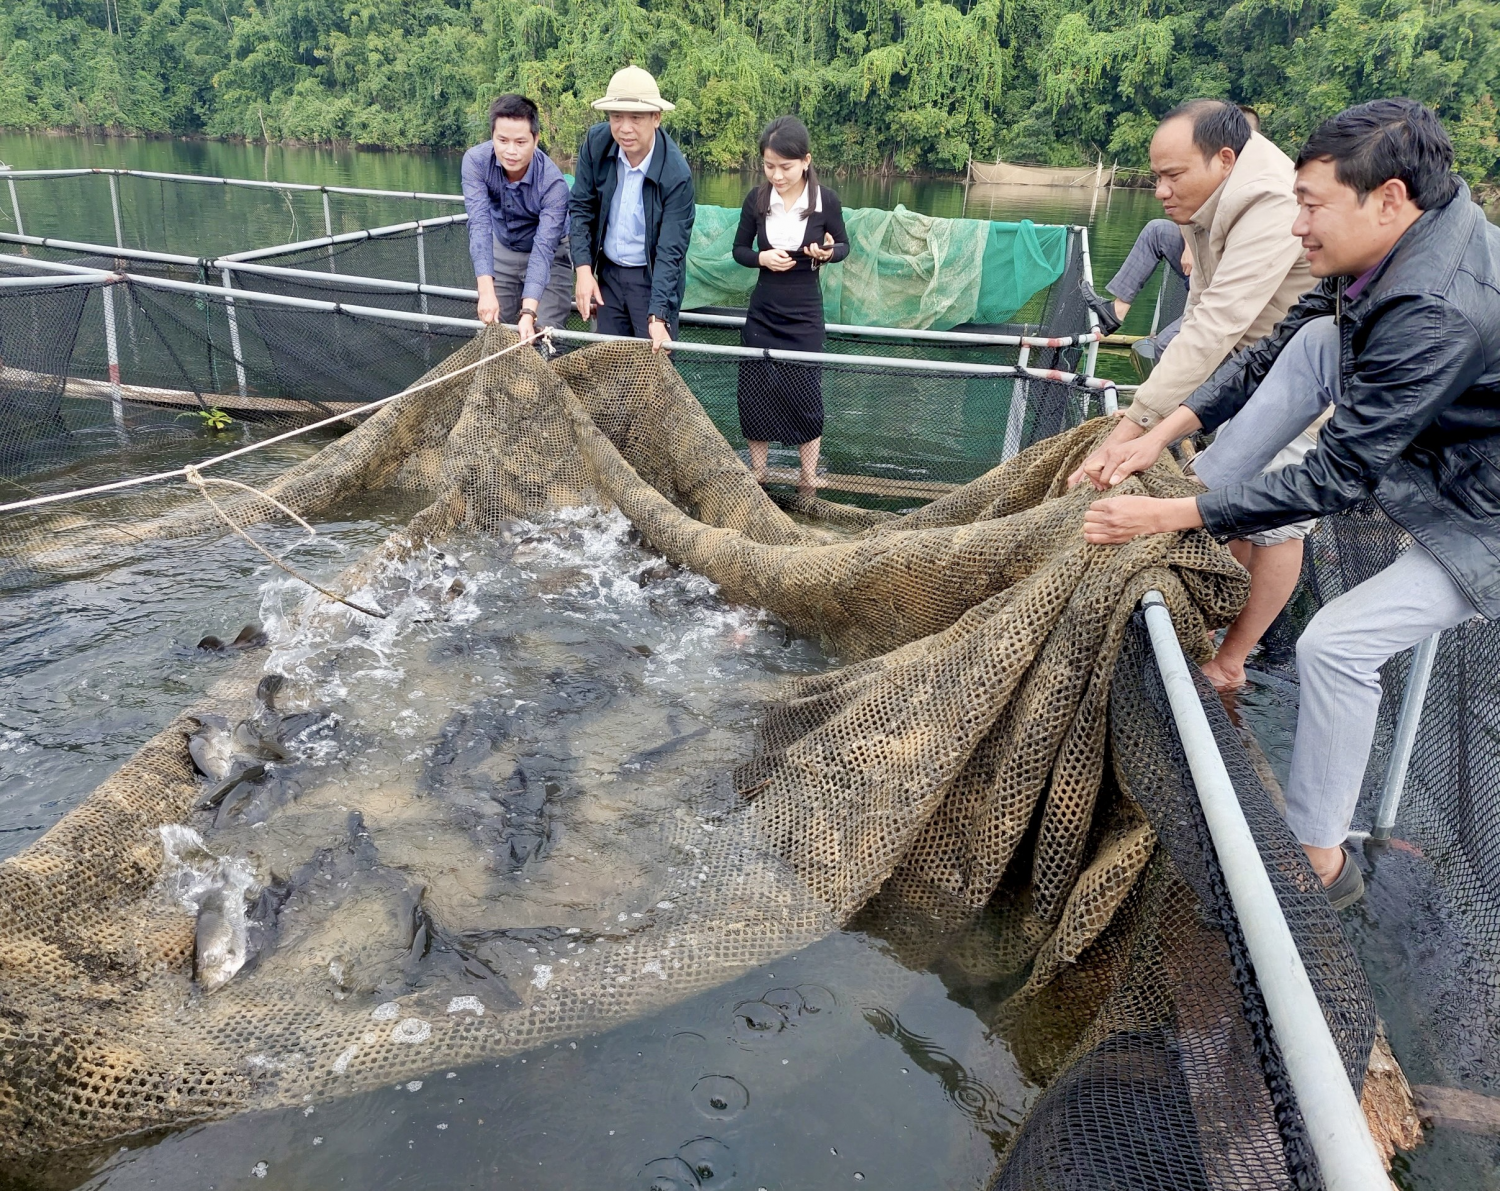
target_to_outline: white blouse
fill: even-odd
[[[804,185],[802,193],[788,211],[780,193],[773,189],[771,193],[765,223],[765,238],[770,248],[784,250],[794,254],[799,253],[803,246],[808,216],[809,186]],[[821,188],[818,189],[813,209],[821,212]]]

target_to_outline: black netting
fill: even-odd
[[[256,257],[249,263],[405,282],[425,280],[426,284],[473,290],[476,280],[468,248],[468,228],[465,222],[454,222],[378,236],[365,236],[345,242]],[[473,317],[473,303],[466,306],[466,316]]]
[[[241,290],[436,319],[395,321],[245,300],[233,304],[205,266],[137,266],[131,272],[211,286],[206,292],[186,293],[132,283],[30,293],[0,290],[0,309],[18,327],[45,320],[47,357],[27,368],[28,386],[51,396],[28,398],[36,414],[10,420],[6,441],[85,427],[195,435],[199,411],[224,410],[237,424],[222,444],[324,416],[400,391],[471,336],[470,330],[440,320],[473,315],[468,302],[414,293],[379,291],[329,278],[236,274]],[[730,442],[743,451],[742,414],[750,419],[789,398],[822,405],[825,416],[820,473],[830,495],[899,507],[932,498],[982,474],[1008,455],[1102,411],[1100,393],[1077,384],[990,373],[958,374],[851,361],[817,365],[680,351],[673,363]],[[109,390],[104,305],[113,304],[122,395],[117,407]],[[772,482],[794,481],[799,454],[778,435],[771,451]],[[118,437],[71,441],[71,450],[113,450]],[[114,260],[73,256],[68,262],[111,270]],[[90,383],[62,394],[65,377]]]
[[[1116,773],[1146,814],[1161,843],[1148,878],[1100,951],[1116,951],[1119,978],[1093,1029],[1076,1047],[1063,1072],[1036,1103],[995,1185],[996,1189],[1217,1188],[1319,1187],[1321,1181],[1195,792],[1140,614],[1136,615],[1117,663],[1111,691],[1111,747]],[[1374,1007],[1365,977],[1318,882],[1271,800],[1210,685],[1196,674],[1199,693],[1246,816],[1356,1092],[1360,1089],[1375,1029]]]
[[[1161,285],[1153,318],[1153,334],[1164,329],[1183,315],[1188,295],[1188,284],[1172,269],[1163,267]]]
[[[1477,619],[1442,634],[1394,834],[1444,890],[1446,902],[1438,947],[1466,957],[1464,979],[1449,979],[1443,991],[1445,1028],[1425,1034],[1426,1060],[1454,1077],[1492,1086],[1500,1060],[1500,890],[1500,774],[1500,624]],[[1300,584],[1286,610],[1267,635],[1257,664],[1279,677],[1295,674],[1295,640],[1320,607],[1387,567],[1407,545],[1410,539],[1368,500],[1349,510],[1322,520],[1308,541]],[[1354,826],[1361,831],[1372,827],[1413,655],[1408,651],[1391,659],[1382,670],[1383,694],[1378,725]]]
[[[466,224],[454,223],[335,244],[258,257],[251,263],[405,282],[425,280],[426,284],[472,290],[475,284]],[[1009,324],[968,324],[955,330],[992,334],[1052,337],[1078,335],[1090,329],[1081,287],[1085,275],[1082,233],[1070,228],[1064,272],[1057,281],[1033,297]],[[826,348],[831,353],[993,364],[1018,363],[1020,348],[906,340],[830,332]],[[1077,371],[1084,358],[1086,347],[1071,346],[1060,348],[1031,347],[1027,362],[1035,367]],[[739,328],[694,323],[690,317],[682,323],[681,334],[686,341],[739,345]],[[431,312],[473,318],[473,304],[466,301],[429,297]],[[242,283],[258,287],[270,284],[268,279],[241,273]],[[743,310],[714,307],[698,313],[743,316]],[[568,325],[574,330],[587,329],[575,314]]]
[[[75,424],[75,410],[65,409],[64,387],[83,309],[91,293],[87,287],[71,286],[33,291],[11,291],[0,298],[0,478],[16,477],[59,457]]]

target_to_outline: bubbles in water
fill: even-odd
[[[773,988],[758,1000],[739,1003],[734,1010],[734,1035],[742,1041],[762,1039],[831,1011],[837,1003],[833,993],[823,986],[807,984],[789,988]]]
[[[264,1161],[260,1161],[253,1167],[251,1172],[253,1176],[260,1179],[264,1179],[268,1173],[268,1163]]]
[[[787,1027],[787,1018],[779,1009],[761,1000],[741,1002],[734,1010],[734,1034],[740,1041],[755,1041],[777,1034]]]
[[[697,1185],[703,1191],[720,1191],[731,1186],[735,1175],[732,1153],[725,1144],[712,1137],[701,1137],[686,1143],[679,1148],[678,1155],[689,1167],[696,1179]]]
[[[430,1024],[419,1019],[411,1018],[400,1021],[391,1031],[391,1040],[403,1043],[418,1043],[426,1041],[433,1031]]]
[[[709,1075],[700,1079],[692,1089],[691,1098],[698,1111],[710,1119],[727,1120],[736,1116],[748,1106],[749,1094],[745,1086],[731,1076]]]
[[[801,998],[794,989],[786,988],[777,988],[769,991],[762,999],[766,1004],[780,1011],[783,1016],[789,1019],[797,1015],[801,1009],[802,1005]]]
[[[391,1001],[377,1005],[371,1013],[372,1020],[383,1021],[393,1020],[399,1016],[400,1007],[397,1002]]]

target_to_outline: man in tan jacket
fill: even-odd
[[[1233,353],[1264,338],[1313,281],[1300,241],[1291,230],[1298,213],[1293,162],[1267,139],[1252,131],[1244,113],[1231,103],[1208,99],[1190,101],[1165,116],[1153,138],[1149,154],[1166,216],[1181,226],[1194,262],[1182,325],[1108,439],[1072,477],[1075,483],[1087,478],[1099,489],[1110,487],[1118,447],[1144,434],[1171,413]],[[1221,692],[1243,686],[1245,658],[1289,598],[1302,568],[1302,540],[1313,523],[1303,523],[1231,543],[1231,549],[1252,575],[1251,597],[1204,673]],[[1270,470],[1295,464],[1315,445],[1313,426],[1271,462]]]

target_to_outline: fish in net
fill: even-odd
[[[1129,1024],[1164,1064],[1183,997],[1211,977],[1192,971],[1193,945],[1213,955],[1234,1012],[1233,956],[1160,841],[1161,816],[1110,751],[1112,682],[1141,595],[1162,591],[1188,652],[1199,657],[1244,602],[1249,580],[1227,551],[1202,531],[1147,537],[1117,548],[1086,545],[1078,529],[1093,492],[1067,489],[1066,478],[1110,428],[1103,418],[1039,443],[947,496],[899,517],[806,501],[792,517],[757,484],[664,357],[637,343],[604,343],[549,360],[492,326],[428,376],[447,379],[396,401],[258,493],[219,497],[229,520],[246,527],[288,508],[307,518],[359,492],[404,492],[426,503],[408,526],[336,585],[376,601],[402,564],[459,535],[507,535],[518,522],[581,506],[618,510],[653,551],[713,581],[724,600],[761,607],[841,659],[835,670],[791,681],[766,708],[753,754],[718,776],[705,772],[701,813],[663,816],[656,845],[690,876],[620,894],[585,922],[497,922],[492,904],[451,892],[421,852],[389,859],[383,824],[433,814],[416,794],[371,814],[348,788],[304,792],[299,806],[322,806],[319,833],[279,832],[300,879],[277,908],[281,941],[207,995],[194,981],[195,918],[163,894],[163,825],[201,826],[210,860],[216,843],[187,743],[210,713],[244,714],[255,674],[227,686],[222,706],[185,713],[28,850],[0,864],[0,1146],[12,1156],[313,1097],[331,1096],[599,1030],[717,985],[878,909],[893,945],[924,963],[940,952],[965,969],[1018,983],[995,1020],[1036,1080],[1061,1087]],[[216,516],[198,504],[130,522],[133,539],[202,534]],[[341,975],[344,966],[386,969],[416,949],[448,960],[408,986]],[[440,868],[483,873],[495,863],[476,832],[448,831]],[[1175,497],[1195,490],[1167,458],[1119,490]],[[1255,1031],[1239,1027],[1248,1073],[1265,1103],[1256,1127],[1277,1136],[1276,1100],[1255,1060]],[[357,641],[367,624],[333,604],[308,609]],[[1341,1005],[1357,1027],[1369,996],[1352,976]],[[277,887],[268,859],[249,857],[259,887]],[[999,947],[973,928],[978,919],[1002,922]],[[1204,1099],[1174,1084],[1158,1081],[1191,1107]],[[568,961],[539,964],[538,940]],[[1351,1026],[1349,1052],[1369,1042]]]

